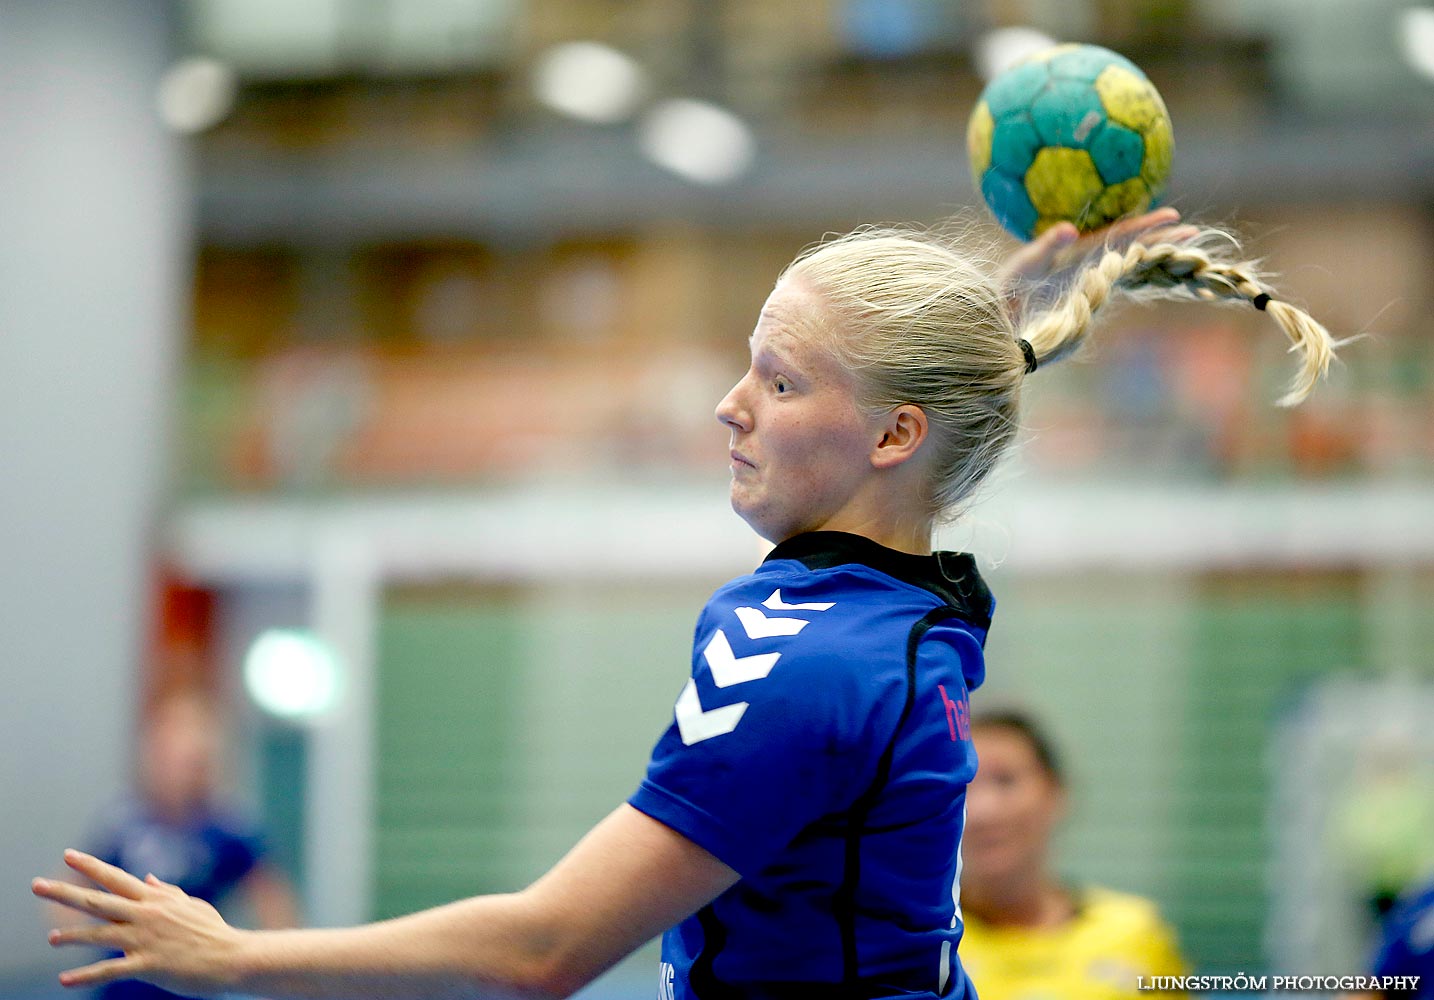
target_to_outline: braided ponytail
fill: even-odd
[[[1233,301],[1249,303],[1271,315],[1303,358],[1302,367],[1277,405],[1289,407],[1304,401],[1327,370],[1339,344],[1325,328],[1304,311],[1275,297],[1252,263],[1226,260],[1196,244],[1157,243],[1149,246],[1136,242],[1123,251],[1107,250],[1081,272],[1066,295],[1054,306],[1030,318],[1018,335],[1029,342],[1040,365],[1069,355],[1086,339],[1092,316],[1116,289],[1138,297],[1180,297],[1180,293],[1207,301]]]
[[[931,516],[961,512],[1016,437],[1022,389],[1029,371],[1073,352],[1085,339],[1093,315],[1116,290],[1137,297],[1192,296],[1199,299],[1242,301],[1268,312],[1282,327],[1305,361],[1281,406],[1303,401],[1328,366],[1338,345],[1318,323],[1296,307],[1276,300],[1252,264],[1227,261],[1229,250],[1204,249],[1198,243],[1164,242],[1107,250],[1083,270],[1055,305],[1024,320],[1012,297],[1009,276],[998,269],[970,233],[869,226],[808,248],[783,273],[778,282],[799,282],[817,296],[824,308],[812,327],[814,335],[858,381],[858,405],[875,415],[907,403],[921,407],[929,421],[930,493],[923,497]],[[1205,231],[1205,244],[1229,240],[1220,233]]]

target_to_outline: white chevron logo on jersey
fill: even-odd
[[[826,611],[834,606],[834,602],[822,603],[809,603],[789,604],[782,601],[780,589],[776,589],[762,604],[770,610],[783,611],[799,610],[820,611]]]
[[[747,701],[703,711],[695,680],[689,679],[675,705],[676,720],[683,743],[689,746],[733,731],[749,706]],[[779,652],[754,654],[741,657],[735,655],[723,630],[718,628],[702,651],[715,684],[720,688],[766,678],[781,657]],[[809,624],[808,620],[786,617],[769,617],[757,608],[740,607],[735,612],[749,639],[796,635]],[[835,603],[790,604],[783,602],[778,588],[761,604],[771,611],[801,610],[818,612],[830,609]]]
[[[702,652],[708,664],[715,683],[719,688],[767,677],[780,657],[780,653],[755,654],[736,658],[722,629],[717,629],[714,635]]]
[[[804,619],[784,617],[767,617],[758,608],[738,607],[735,611],[749,639],[758,639],[798,634],[809,622]]]
[[[741,702],[704,711],[699,700],[695,680],[689,678],[675,705],[676,720],[683,743],[689,746],[713,737],[725,734],[734,730],[748,706],[748,702]]]

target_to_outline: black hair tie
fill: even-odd
[[[1031,373],[1037,370],[1038,364],[1036,355],[1032,346],[1028,340],[1020,338],[1018,342],[1025,359],[1025,373]]]
[[[1252,299],[1252,303],[1257,310],[1262,311],[1266,311],[1267,304],[1271,301],[1271,296],[1267,293],[1262,292]]]

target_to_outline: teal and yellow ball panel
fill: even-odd
[[[1078,226],[1086,209],[1104,190],[1105,186],[1087,150],[1050,146],[1040,150],[1025,177],[1025,188],[1033,205],[1040,216],[1074,221]]]
[[[971,116],[968,126],[967,141],[968,155],[973,177],[979,179],[990,166],[993,143],[994,121],[986,101],[982,100],[978,103]]]
[[[1098,93],[1088,83],[1066,80],[1054,80],[1032,101],[1030,115],[1044,145],[1084,149],[1090,136],[1107,118]]]
[[[1167,111],[1158,93],[1137,67],[1124,57],[1095,46],[1066,44],[1036,54],[994,79],[983,93],[968,128],[967,143],[975,183],[1002,225],[1021,238],[1030,238],[1065,219],[1088,231],[1127,214],[1144,211],[1157,201],[1169,172],[1174,143]]]
[[[992,163],[998,164],[1005,174],[1022,177],[1034,161],[1037,151],[1045,145],[1029,115],[1023,112],[1015,112],[996,123],[991,141],[989,157]]]
[[[1026,112],[1036,98],[1049,83],[1050,77],[1047,67],[1041,62],[1027,62],[1016,66],[993,79],[980,98],[987,106],[992,117],[998,120],[1013,112]]]
[[[1145,143],[1142,135],[1112,121],[1104,121],[1088,144],[1092,159],[1104,182],[1109,185],[1115,185],[1138,176],[1145,158]]]
[[[1160,120],[1168,120],[1168,115],[1162,100],[1150,81],[1137,70],[1128,70],[1116,64],[1108,67],[1095,78],[1093,85],[1110,120],[1137,131],[1145,131]]]
[[[1119,68],[1142,78],[1144,74],[1129,60],[1115,52],[1097,46],[1074,44],[1053,47],[1049,60],[1045,60],[1052,77],[1074,80],[1091,83],[1110,68]]]
[[[1173,154],[1173,134],[1168,117],[1162,117],[1149,127],[1144,134],[1145,157],[1141,170],[1141,177],[1156,198],[1163,191],[1171,169]]]
[[[985,171],[979,182],[982,195],[1000,224],[1010,232],[1016,234],[1033,233],[1039,216],[1027,191],[1022,177],[1010,175],[993,168]]]

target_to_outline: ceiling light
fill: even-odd
[[[174,64],[161,78],[157,95],[158,111],[163,122],[174,131],[186,134],[195,134],[210,128],[225,118],[233,108],[238,88],[237,76],[229,65],[211,57],[188,57]]]
[[[1401,12],[1399,19],[1399,41],[1406,63],[1424,78],[1434,79],[1434,10],[1423,7],[1410,7]]]
[[[532,78],[535,95],[546,105],[562,113],[581,120],[602,124],[619,122],[631,116],[646,91],[645,74],[633,59],[615,49],[595,42],[572,42],[555,46],[542,54],[534,65]]]
[[[688,99],[670,99],[657,104],[644,118],[639,129],[639,144],[645,154],[657,164],[686,179],[703,184],[722,184],[736,179],[749,169],[754,155],[755,143],[750,129],[737,115],[714,104]]]

